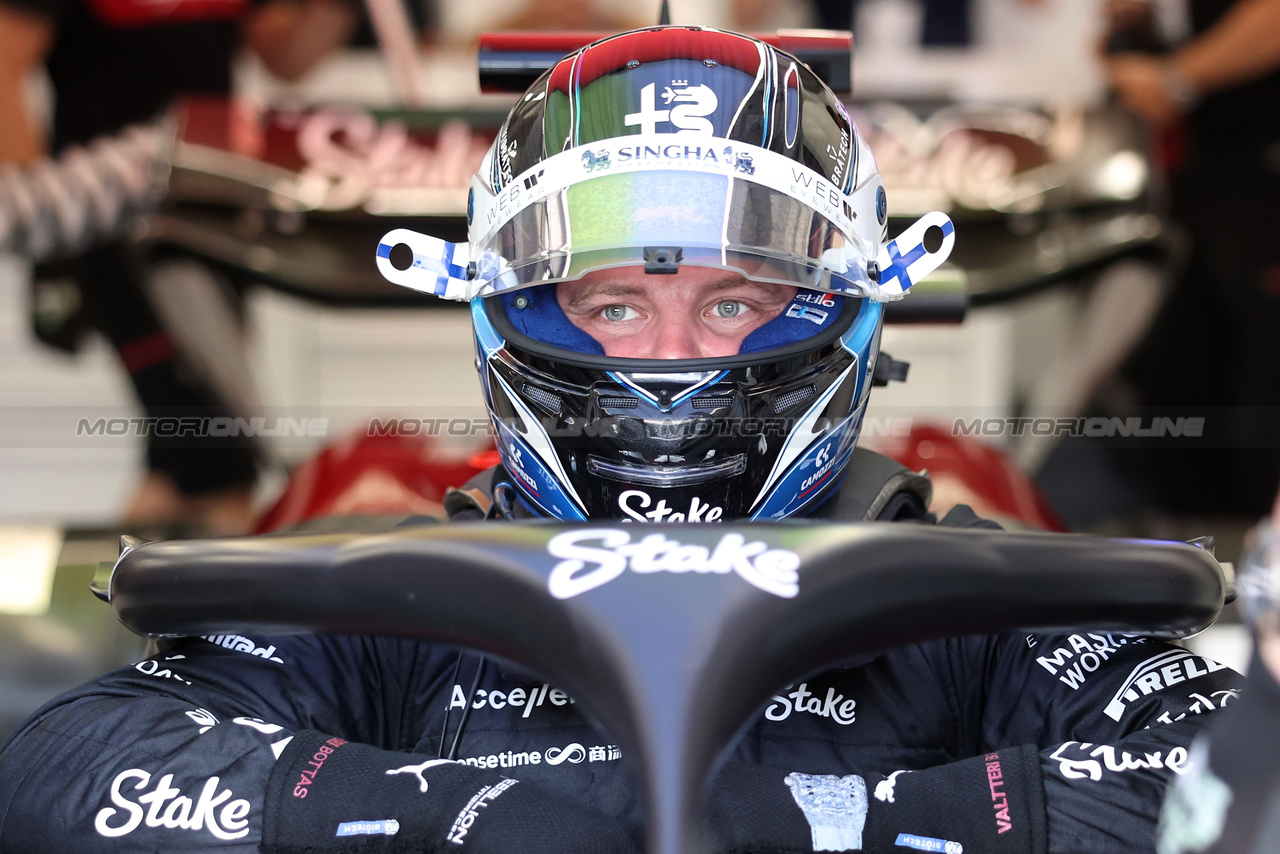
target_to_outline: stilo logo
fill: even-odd
[[[601,586],[619,577],[627,570],[643,574],[659,572],[683,573],[688,572],[725,574],[733,572],[762,591],[784,598],[794,598],[798,593],[799,556],[786,549],[772,549],[762,541],[747,542],[741,533],[725,533],[713,549],[704,546],[683,544],[660,533],[649,534],[633,544],[630,532],[617,529],[565,531],[552,538],[547,545],[548,555],[564,559],[553,568],[548,580],[549,593],[560,599],[570,598]],[[594,541],[598,546],[582,545]]]
[[[807,291],[797,291],[793,299],[797,301],[810,303],[832,308],[835,304],[835,298],[833,294],[825,292]]]

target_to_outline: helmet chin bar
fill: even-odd
[[[865,265],[860,253],[853,243],[844,248],[828,250],[822,257],[822,266],[836,274],[854,272],[866,274],[852,277],[859,284],[846,288],[840,287],[847,279],[832,279],[832,287],[819,289],[840,292],[852,290],[874,301],[883,302],[902,299],[913,285],[932,273],[947,260],[955,244],[955,226],[945,213],[935,211],[924,215],[895,238],[882,245],[873,263]],[[467,301],[480,295],[485,286],[511,275],[506,262],[489,255],[473,260],[468,243],[452,243],[405,228],[399,228],[386,233],[379,242],[376,261],[380,273],[391,283],[448,300]],[[402,245],[411,252],[411,262],[404,270],[393,263],[392,254]],[[667,267],[653,272],[677,272],[679,247],[660,247],[676,257]]]

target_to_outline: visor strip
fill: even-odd
[[[846,196],[841,189],[807,166],[778,153],[751,144],[703,134],[681,133],[677,134],[640,134],[614,138],[571,148],[550,157],[525,171],[495,196],[480,181],[473,180],[475,210],[472,228],[479,230],[478,245],[488,244],[499,230],[525,208],[592,177],[606,172],[614,174],[662,169],[701,172],[747,180],[803,202],[840,228],[851,242],[866,243],[854,230],[854,219],[867,214],[854,209],[852,196]],[[868,192],[874,205],[875,186]],[[855,196],[866,191],[865,187],[855,192]]]

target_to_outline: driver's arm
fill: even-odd
[[[1186,106],[1175,99],[1168,85],[1172,74],[1191,90],[1181,95],[1204,96],[1247,83],[1280,68],[1280,0],[1240,0],[1210,29],[1168,57],[1157,57],[1140,54],[1121,54],[1108,58],[1106,66],[1110,82],[1122,100],[1132,109],[1156,126],[1166,125],[1177,117]]]
[[[1208,93],[1245,83],[1280,67],[1280,0],[1243,0],[1234,5],[1214,27],[1176,53],[1171,60],[1199,92]]]
[[[189,641],[133,666],[114,671],[52,702],[30,719],[0,751],[0,850],[38,854],[81,850],[194,852],[423,851],[458,850],[449,838],[462,839],[477,854],[519,849],[536,852],[630,852],[632,843],[618,823],[492,771],[407,750],[432,723],[423,719],[423,692],[442,684],[456,652],[406,642],[360,638],[221,638]]]
[[[1099,633],[1003,638],[991,651],[981,735],[990,745],[1032,743],[1038,746],[1048,824],[1049,852],[1153,850],[1155,824],[1166,787],[1174,775],[1186,772],[1192,737],[1211,720],[1212,713],[1233,701],[1244,680],[1222,665],[1162,641]]]
[[[272,73],[286,81],[296,81],[328,55],[349,41],[358,22],[356,7],[346,0],[270,0],[254,10],[243,23],[244,42]]]
[[[1214,710],[1233,700],[1241,680],[1234,672],[1172,645],[1131,637],[1084,633],[1073,635],[973,638],[926,645],[932,673],[951,702],[947,711],[955,733],[945,751],[957,759],[938,765],[936,744],[921,753],[922,761],[897,770],[859,768],[855,757],[842,778],[731,762],[722,772],[713,793],[709,823],[717,851],[811,852],[834,839],[834,850],[916,850],[994,854],[1122,854],[1153,851],[1157,816],[1170,776],[1187,770],[1192,737]],[[900,733],[909,741],[914,722],[898,721]],[[921,728],[931,719],[922,709]]]
[[[27,104],[26,82],[30,74],[42,63],[52,44],[57,26],[52,18],[38,11],[0,2],[0,164],[29,162],[44,154],[45,142]]]

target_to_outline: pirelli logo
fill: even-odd
[[[1188,651],[1175,649],[1153,656],[1135,667],[1104,709],[1104,714],[1117,722],[1121,720],[1130,703],[1179,683],[1225,669],[1225,666],[1196,655]]]

